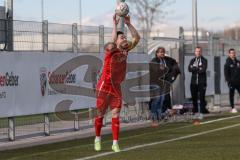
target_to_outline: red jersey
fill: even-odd
[[[106,82],[104,83],[113,84],[120,84],[125,78],[126,72],[127,56],[122,53],[119,49],[114,50],[116,51],[111,52],[108,50],[105,51],[104,63],[102,71],[102,76],[101,74],[100,80]]]
[[[129,43],[127,47],[128,47],[128,50],[124,52],[117,48],[112,49],[114,50],[109,50],[106,46],[104,58],[104,63],[101,76],[98,82],[96,87],[97,99],[96,104],[97,108],[104,108],[109,106],[109,105],[113,108],[121,108],[122,104],[121,83],[125,78],[126,73],[127,57],[127,51],[128,51],[134,47],[133,43]]]

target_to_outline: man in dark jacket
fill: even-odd
[[[207,70],[207,59],[202,56],[202,51],[201,47],[196,47],[195,50],[195,56],[193,59],[192,58],[188,67],[189,72],[193,73],[192,74],[190,88],[192,97],[193,105],[193,113],[199,112],[204,113],[208,113],[210,112],[206,109],[205,92],[206,94],[207,80],[206,72]],[[200,101],[200,112],[198,109],[198,98]]]
[[[162,102],[158,101],[160,106],[158,107],[161,107],[161,113],[165,112],[168,108],[171,108],[171,103],[170,90],[171,85],[176,79],[178,75],[179,73],[180,75],[180,70],[176,61],[176,60],[170,57],[165,56],[165,48],[161,47],[160,47],[156,50],[156,54],[155,57],[151,60],[150,65],[150,82],[151,86],[155,86],[157,85],[160,89],[160,91],[159,91],[161,95],[161,101]],[[154,106],[154,103],[152,103],[154,99],[152,99],[151,102],[152,105],[150,107]],[[153,109],[152,107],[151,110]]]
[[[228,53],[228,57],[224,66],[224,71],[225,79],[228,84],[229,88],[229,94],[230,104],[232,108],[231,111],[231,113],[236,113],[238,112],[234,106],[234,99],[235,89],[237,90],[240,95],[240,62],[236,57],[236,53],[234,49],[230,49]]]

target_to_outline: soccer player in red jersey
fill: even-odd
[[[98,81],[96,88],[96,97],[97,115],[95,118],[95,131],[96,135],[94,148],[97,152],[101,150],[101,130],[103,122],[104,115],[108,107],[110,107],[112,114],[112,134],[113,142],[112,149],[115,153],[120,151],[118,144],[119,126],[119,116],[122,104],[121,82],[125,79],[126,71],[127,58],[128,52],[136,46],[140,39],[140,37],[138,33],[132,24],[131,25],[130,16],[124,17],[124,22],[128,27],[131,33],[132,37],[132,41],[127,41],[127,38],[122,31],[117,31],[117,25],[119,21],[114,14],[113,19],[113,29],[112,36],[113,42],[107,43],[105,46],[104,64],[102,69],[102,73]]]

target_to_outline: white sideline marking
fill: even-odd
[[[55,150],[42,152],[29,155],[17,157],[10,158],[9,160],[15,160],[19,159],[28,158],[34,156],[36,156],[46,154],[57,152],[64,151],[66,151],[70,149],[74,149],[88,146],[93,146],[93,143],[89,144],[88,144],[77,146],[64,148]],[[164,130],[162,130],[154,132],[155,133],[163,133],[169,131],[174,131],[180,129],[191,127],[194,125],[187,125],[185,126],[178,127],[176,128],[172,128]],[[126,137],[121,138],[121,140],[127,140],[133,138],[140,137],[146,135],[153,134],[151,133],[145,133],[136,135],[132,136]],[[109,140],[102,142],[102,144],[110,142],[112,142],[112,140]]]
[[[198,133],[189,135],[176,138],[167,140],[160,141],[152,143],[151,143],[140,145],[135,146],[123,149],[121,152],[124,152],[137,149],[147,147],[156,145],[161,144],[162,144],[175,141],[182,140],[195,137],[198,136],[199,136],[220,131],[240,126],[240,124],[237,124],[229,126],[216,129],[211,130]],[[92,156],[82,158],[78,159],[74,159],[77,160],[90,160],[90,159],[102,157],[110,155],[115,154],[114,152],[107,152],[105,153],[99,154]]]
[[[228,117],[225,118],[221,118],[214,120],[203,122],[199,123],[202,124],[207,124],[220,121],[232,119],[240,117],[240,115],[236,116]]]
[[[33,154],[25,156],[15,157],[8,159],[10,160],[14,160],[22,158],[26,158],[30,157],[35,156],[46,154],[52,153],[54,152],[65,151],[71,149],[73,149],[78,148],[83,146],[75,146],[73,147],[64,148],[50,151],[49,151],[38,153]],[[240,115],[236,116],[235,116],[223,118],[218,119],[204,122],[200,123],[201,124],[207,124],[216,122],[226,120],[240,117]],[[191,125],[188,125],[175,128],[167,129],[165,130],[161,130],[153,133],[160,133],[168,131],[172,131],[185,128],[192,127],[193,127],[192,123]],[[125,140],[141,136],[150,134],[152,133],[145,133],[136,135],[132,136],[126,137],[121,138],[121,140]],[[85,144],[87,145],[83,145],[86,146],[90,146],[94,144]],[[104,141],[103,143],[106,143],[112,141],[112,140],[108,141]],[[85,160],[83,159],[76,159],[79,160]]]

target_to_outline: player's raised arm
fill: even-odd
[[[140,37],[137,31],[133,25],[132,25],[130,20],[130,16],[129,15],[124,17],[124,22],[128,27],[131,33],[132,39],[132,41],[130,42],[128,51],[134,48],[138,43],[140,39]]]
[[[114,14],[113,17],[113,27],[112,34],[112,38],[111,42],[106,43],[104,47],[104,50],[109,52],[106,53],[111,53],[115,51],[117,47],[116,45],[117,37],[117,25],[119,21],[120,20],[116,18],[116,14]]]
[[[117,39],[117,27],[119,20],[119,18],[118,20],[116,14],[114,14],[113,17],[113,24],[112,37],[112,42],[114,42],[115,43]]]

